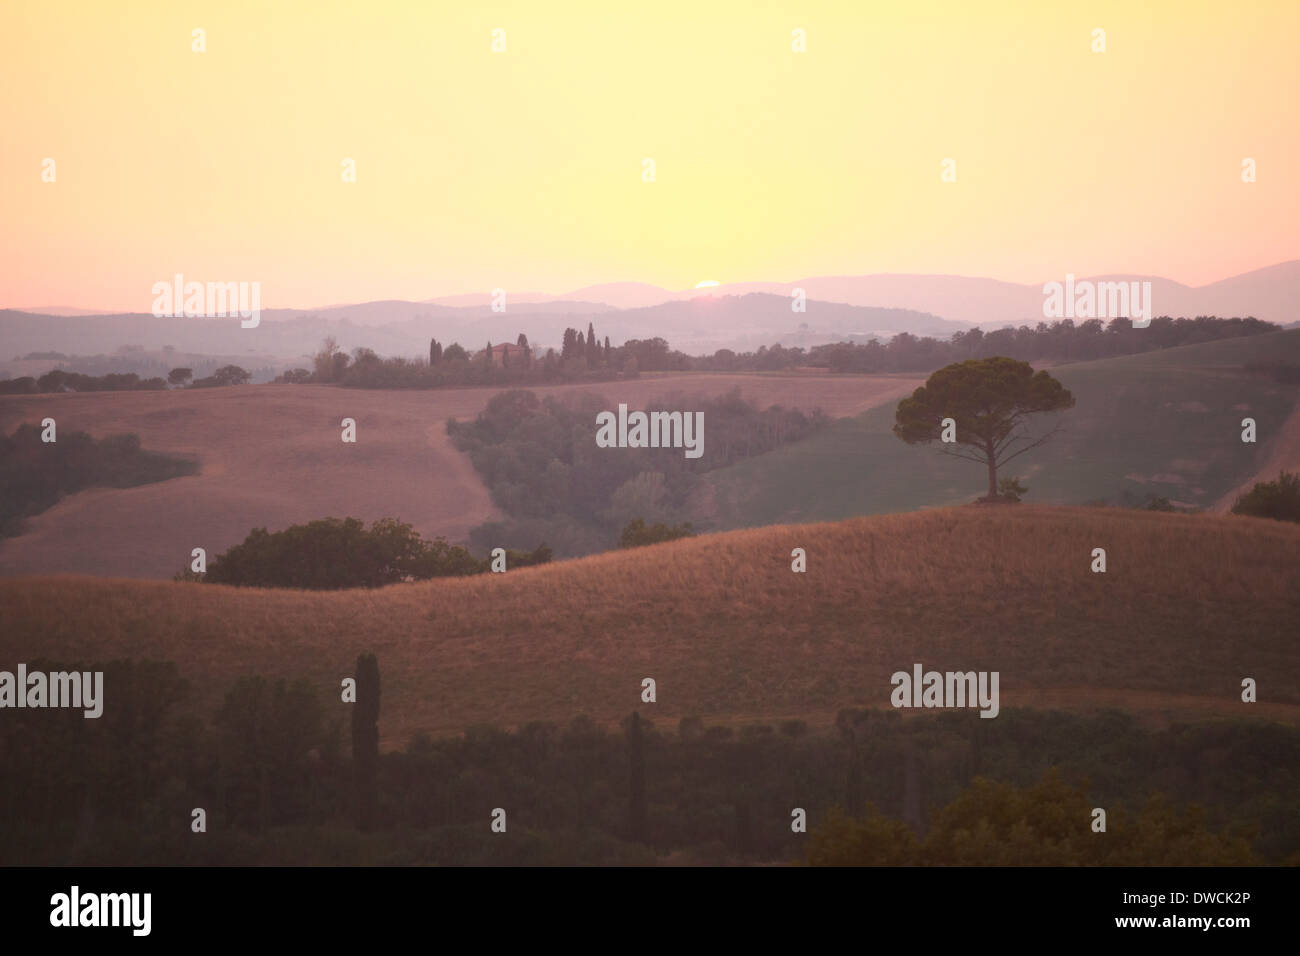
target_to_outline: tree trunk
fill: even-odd
[[[988,494],[990,499],[995,499],[998,493],[997,478],[997,468],[994,450],[991,441],[987,449],[987,460],[989,487]]]

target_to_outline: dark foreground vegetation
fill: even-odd
[[[1211,721],[1150,731],[1121,712],[1095,715],[1005,709],[995,721],[964,711],[904,718],[894,712],[842,710],[833,731],[813,733],[798,719],[733,729],[690,718],[663,727],[639,714],[610,729],[578,716],[566,726],[535,722],[512,732],[484,725],[447,740],[415,736],[403,751],[379,754],[377,725],[383,721],[377,662],[367,654],[357,663],[357,703],[342,703],[338,689],[322,695],[309,684],[248,677],[236,682],[215,714],[194,714],[187,685],[170,663],[78,663],[78,670],[105,670],[103,717],[88,721],[76,710],[11,709],[0,723],[0,865],[203,864],[563,864],[621,863],[1154,864],[1300,863],[1300,731],[1277,723]],[[1107,811],[1106,833],[1092,832],[1093,808]],[[808,833],[793,832],[794,810],[806,810]],[[493,813],[505,811],[506,832],[492,832]],[[65,670],[56,663],[32,661],[28,670]],[[195,808],[204,810],[205,832],[195,832]]]
[[[42,442],[42,427],[24,423],[10,436],[0,435],[0,538],[21,534],[23,519],[48,509],[64,496],[91,487],[130,487],[197,473],[199,465],[195,462],[142,450],[137,434],[124,434],[95,439],[83,432],[55,432],[56,442]]]

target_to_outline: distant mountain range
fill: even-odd
[[[145,313],[90,315],[79,309],[0,310],[0,362],[40,350],[82,355],[113,352],[126,344],[153,350],[169,345],[184,353],[274,355],[289,365],[316,352],[325,336],[333,336],[345,350],[366,346],[384,355],[424,355],[431,337],[476,349],[488,342],[512,341],[523,331],[534,345],[558,346],[565,328],[594,324],[598,335],[617,344],[632,338],[665,337],[673,347],[697,355],[723,348],[746,350],[775,343],[807,346],[848,339],[887,338],[899,332],[944,337],[975,323],[986,329],[1043,321],[1043,287],[988,279],[937,275],[872,275],[809,278],[787,283],[757,282],[675,291],[640,283],[594,285],[558,296],[535,293],[507,293],[505,312],[492,312],[490,293],[447,297],[420,302],[388,300],[313,309],[265,309],[257,329],[241,329],[238,319],[158,318]],[[1153,276],[1077,276],[1078,281],[1150,281],[1154,315],[1251,316],[1284,325],[1300,321],[1300,259],[1195,288]],[[791,310],[794,289],[804,289],[806,311]]]
[[[757,292],[788,296],[794,288],[803,288],[808,299],[824,302],[924,312],[950,320],[993,328],[1042,320],[1043,284],[1020,284],[991,279],[945,275],[879,274],[874,275],[813,277],[785,283],[755,282],[725,284],[710,288],[673,291],[642,283],[618,283],[589,286],[557,297],[528,292],[510,296],[510,301],[535,305],[561,301],[598,303],[618,309],[633,309],[688,299],[703,294],[722,296]],[[1151,281],[1155,314],[1193,317],[1197,315],[1248,316],[1283,324],[1300,320],[1300,260],[1292,260],[1197,287],[1150,275],[1075,276],[1078,281]],[[469,306],[490,304],[489,294],[433,298],[431,304]],[[1044,277],[1044,281],[1064,281],[1064,275]]]
[[[557,300],[547,303],[518,303],[508,299],[505,312],[493,312],[488,306],[456,306],[398,301],[384,301],[314,310],[264,309],[257,328],[242,329],[238,318],[161,318],[146,314],[64,316],[0,310],[0,360],[10,360],[32,352],[57,352],[82,355],[112,352],[128,344],[152,351],[169,345],[183,353],[276,355],[286,361],[313,354],[328,335],[347,351],[364,345],[383,355],[427,355],[430,337],[478,350],[488,342],[514,342],[522,331],[534,345],[559,347],[566,327],[585,329],[593,322],[598,336],[619,344],[629,339],[663,337],[675,348],[694,354],[711,353],[722,347],[747,350],[779,342],[809,346],[826,342],[891,336],[899,332],[945,337],[967,326],[920,312],[808,301],[806,312],[793,312],[789,297],[762,293],[742,295],[702,296],[633,309],[617,309],[606,304]]]

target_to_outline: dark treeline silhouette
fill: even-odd
[[[1283,724],[1219,721],[1155,728],[1122,713],[1078,714],[1005,708],[995,723],[968,711],[901,717],[897,712],[841,711],[835,729],[813,732],[798,719],[733,729],[690,718],[662,728],[639,716],[607,729],[582,716],[564,726],[534,721],[512,732],[481,725],[442,740],[416,734],[400,752],[376,752],[375,733],[393,715],[362,703],[378,704],[378,661],[358,660],[356,703],[344,703],[336,680],[325,693],[308,682],[250,676],[237,680],[213,714],[196,713],[190,686],[170,663],[28,661],[29,671],[104,670],[104,715],[89,721],[76,709],[12,709],[0,723],[0,865],[521,864],[817,862],[971,864],[1130,862],[1138,864],[1300,862],[1300,796],[1292,783],[1300,754],[1300,730]],[[1150,807],[1153,789],[1182,805],[1203,804],[1205,815]],[[1090,832],[1089,811],[1105,806],[1113,840]],[[508,838],[490,830],[493,809],[506,810]],[[795,808],[806,810],[808,833],[792,831]],[[1070,785],[1038,783],[1055,766]],[[194,809],[204,810],[205,832],[194,831]],[[355,752],[344,743],[351,722]],[[1084,800],[1075,782],[1089,779]]]
[[[447,430],[457,448],[467,453],[498,507],[511,519],[480,525],[471,532],[470,544],[479,548],[499,542],[520,547],[545,539],[562,557],[613,548],[622,529],[631,521],[671,521],[681,516],[703,473],[805,438],[829,421],[818,409],[810,413],[774,406],[762,410],[734,389],[722,396],[668,396],[645,409],[704,413],[705,456],[687,459],[682,448],[625,448],[613,455],[593,446],[596,415],[617,408],[602,396],[589,394],[541,398],[531,391],[513,390],[497,394],[472,422],[448,421]]]
[[[722,348],[710,355],[692,356],[672,348],[665,338],[633,339],[618,346],[600,342],[590,324],[587,333],[566,328],[560,353],[550,349],[541,354],[527,347],[527,337],[521,333],[516,346],[490,346],[472,354],[456,343],[446,347],[432,339],[428,359],[383,358],[367,348],[357,349],[350,357],[329,339],[316,358],[314,370],[294,369],[275,380],[284,383],[327,383],[366,388],[429,388],[461,385],[527,385],[606,380],[659,371],[778,371],[799,368],[823,368],[835,373],[929,372],[964,359],[1003,356],[1029,361],[1074,362],[1117,356],[1281,330],[1277,325],[1252,318],[1222,319],[1202,316],[1194,319],[1159,317],[1146,328],[1134,328],[1129,319],[1075,321],[1068,319],[985,332],[978,327],[955,333],[950,340],[899,333],[887,341],[845,342],[806,348],[776,344],[745,353]]]
[[[227,365],[215,370],[211,376],[192,380],[191,370],[184,368],[172,369],[167,378],[157,377],[142,379],[137,373],[113,373],[97,376],[55,369],[35,378],[28,376],[7,380],[0,380],[0,394],[29,394],[71,392],[166,390],[175,385],[192,388],[217,387],[247,384],[253,375],[246,370],[236,365]]]
[[[98,440],[83,432],[55,432],[56,442],[42,442],[42,427],[25,423],[19,426],[11,437],[0,434],[0,538],[20,534],[23,519],[48,509],[64,496],[93,486],[125,488],[197,473],[199,469],[196,462],[142,450],[138,436],[132,433],[109,436]]]
[[[950,340],[901,333],[886,341],[844,342],[807,348],[776,344],[745,353],[722,348],[710,355],[692,356],[672,348],[665,338],[633,339],[613,347],[607,335],[602,342],[590,323],[587,332],[566,328],[560,352],[530,348],[526,335],[520,332],[515,345],[486,346],[473,353],[456,342],[445,346],[433,338],[426,358],[382,357],[367,347],[357,348],[350,356],[328,338],[310,368],[288,369],[273,380],[279,384],[334,384],[347,387],[421,389],[454,386],[524,386],[628,378],[652,371],[775,371],[815,367],[843,373],[928,372],[964,359],[1003,356],[1029,361],[1078,362],[1280,330],[1280,326],[1252,318],[1201,317],[1195,319],[1159,317],[1146,328],[1134,329],[1129,319],[1075,321],[1068,319],[985,332],[978,328],[955,333]],[[172,376],[144,378],[135,373],[88,375],[56,369],[41,376],[0,380],[0,394],[30,394],[67,391],[158,390],[186,383]],[[189,383],[186,387],[210,387],[246,383],[252,373],[230,364]],[[1289,382],[1299,374],[1293,367],[1259,369]]]
[[[1107,323],[1097,318],[1077,323],[1069,319],[986,332],[978,328],[957,332],[948,340],[899,333],[887,341],[847,342],[810,347],[773,345],[744,353],[722,348],[711,355],[691,356],[671,348],[665,339],[632,340],[611,350],[609,366],[622,369],[631,361],[639,371],[776,371],[797,368],[824,368],[834,372],[874,373],[931,371],[965,359],[1003,356],[1029,361],[1076,362],[1156,350],[1216,340],[1279,331],[1280,326],[1255,319],[1200,317],[1194,319],[1162,317],[1154,319],[1148,327],[1134,329],[1129,319],[1115,319]]]
[[[1160,317],[1145,328],[1134,328],[1128,319],[1074,321],[1069,319],[986,332],[978,328],[955,333],[948,341],[901,332],[887,342],[845,343],[816,346],[810,349],[775,346],[742,355],[723,349],[708,357],[694,359],[675,353],[642,358],[640,368],[649,371],[659,367],[717,371],[776,370],[797,367],[822,367],[834,372],[874,373],[930,371],[965,360],[1003,356],[1026,361],[1078,362],[1157,350],[1222,339],[1280,331],[1280,326],[1251,318],[1220,319],[1206,316],[1193,319]]]
[[[95,376],[55,369],[35,378],[28,376],[0,381],[0,394],[27,394],[73,392],[145,390],[166,390],[169,384],[161,377],[142,379],[137,373],[111,373],[100,376]]]
[[[213,559],[204,574],[188,569],[176,575],[176,579],[254,587],[320,589],[372,588],[402,582],[485,573],[491,570],[492,558],[477,559],[465,548],[449,545],[442,536],[427,542],[409,525],[392,518],[377,519],[368,530],[360,519],[324,518],[271,533],[264,528],[253,529],[243,542]],[[549,562],[552,551],[544,544],[529,552],[505,550],[504,558],[507,570]]]

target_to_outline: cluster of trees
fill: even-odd
[[[409,525],[391,518],[377,520],[367,529],[361,520],[350,517],[320,519],[272,533],[263,528],[254,529],[242,543],[215,557],[203,574],[187,569],[176,576],[178,580],[196,580],[240,586],[318,589],[368,588],[437,577],[460,576],[484,573],[491,569],[491,558],[479,560],[463,547],[450,545],[441,537],[427,542]],[[504,556],[507,569],[546,563],[551,559],[551,550],[544,544],[528,552],[507,550]]]
[[[496,503],[511,519],[479,526],[471,534],[470,545],[479,546],[493,540],[516,544],[539,539],[548,541],[563,557],[603,550],[617,543],[621,530],[632,520],[672,523],[685,515],[688,500],[705,472],[807,437],[829,421],[818,409],[809,414],[775,405],[763,410],[734,390],[720,397],[671,396],[647,409],[703,411],[705,426],[705,455],[689,460],[680,448],[626,448],[613,455],[594,442],[596,414],[614,407],[604,397],[588,394],[541,398],[531,391],[513,390],[496,395],[472,422],[449,421],[446,429],[457,447],[468,454]]]
[[[206,720],[174,665],[154,662],[28,662],[33,670],[103,670],[108,706],[99,720],[85,721],[78,710],[13,709],[0,724],[5,773],[0,785],[0,865],[320,865],[345,859],[354,864],[570,864],[755,862],[989,864],[1300,863],[1300,802],[1293,779],[1300,753],[1300,730],[1283,724],[1212,722],[1155,729],[1117,712],[1090,715],[1005,709],[995,723],[953,711],[903,719],[895,712],[843,711],[831,732],[813,732],[798,719],[733,729],[689,717],[665,729],[635,714],[612,729],[580,716],[565,725],[532,721],[512,732],[481,725],[449,738],[413,737],[404,751],[379,752],[378,730],[391,715],[380,707],[379,661],[366,654],[356,663],[354,701],[342,702],[339,684],[242,676]],[[506,809],[508,839],[490,831],[491,812]],[[1107,833],[1091,832],[1093,806],[1107,809]],[[792,832],[794,807],[806,810],[808,833]],[[203,808],[205,833],[195,837],[193,808]],[[1060,781],[1090,778],[1087,794]],[[1150,801],[1152,779],[1170,799]],[[1062,776],[1041,778],[1053,766]]]
[[[569,355],[558,354],[552,349],[539,356],[529,347],[526,335],[522,333],[517,338],[516,351],[505,349],[499,362],[493,360],[492,342],[472,354],[456,342],[446,346],[435,339],[431,340],[428,358],[382,357],[369,348],[358,348],[350,355],[342,350],[333,339],[327,339],[314,359],[312,369],[297,368],[283,373],[274,380],[281,384],[334,384],[346,387],[423,389],[450,386],[497,386],[553,384],[580,381],[605,381],[623,376],[635,376],[635,370],[627,372],[602,360],[580,360],[573,351],[578,346],[568,342]],[[584,337],[583,356],[587,352]],[[605,351],[598,347],[592,353]]]
[[[250,372],[236,365],[228,365],[218,369],[210,376],[194,380],[192,368],[176,368],[171,370],[166,379],[161,377],[141,378],[137,373],[110,373],[98,376],[54,369],[36,378],[29,376],[8,380],[0,380],[0,394],[23,394],[142,390],[166,390],[170,387],[218,387],[247,384],[252,376]]]
[[[1256,483],[1251,490],[1237,499],[1232,508],[1232,513],[1300,523],[1300,474],[1283,471],[1275,481]]]
[[[560,359],[564,363],[580,362],[590,369],[611,365],[611,347],[609,337],[605,337],[603,347],[596,335],[593,324],[589,322],[588,329],[585,338],[581,331],[571,328],[566,328],[563,335]]]
[[[124,488],[196,473],[199,467],[196,462],[141,450],[139,437],[133,433],[110,436],[97,440],[83,432],[59,432],[55,442],[47,443],[41,440],[42,428],[24,423],[10,436],[0,435],[0,538],[20,534],[23,519],[48,509],[64,496],[90,487],[101,486]]]

